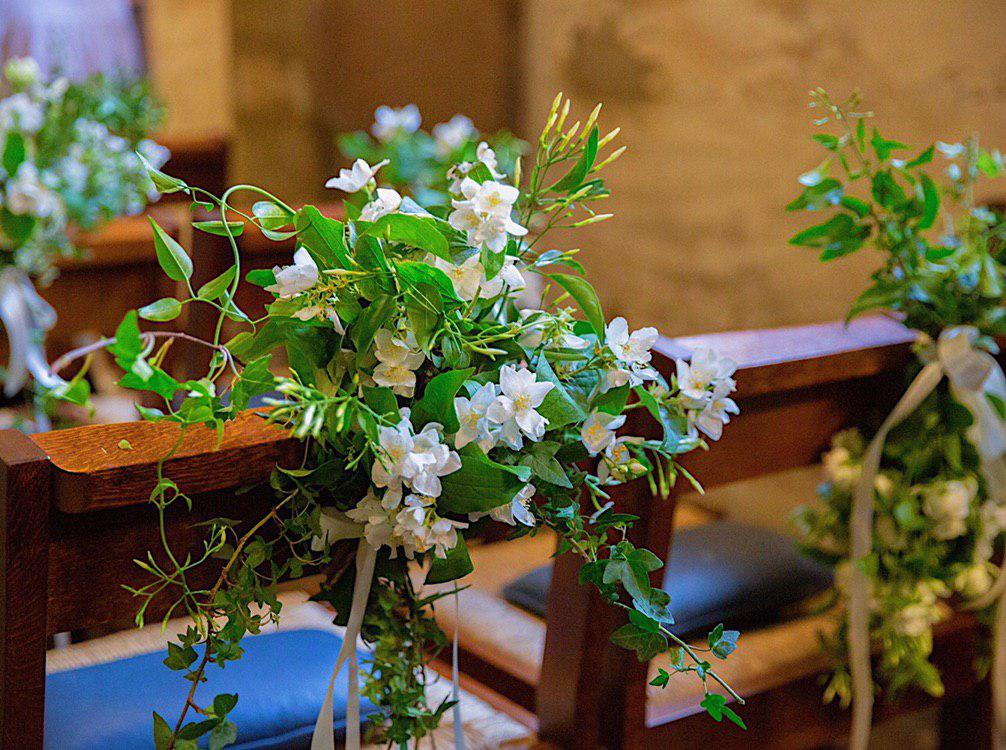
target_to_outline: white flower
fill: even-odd
[[[434,125],[432,129],[432,134],[435,140],[436,152],[442,157],[448,157],[464,145],[475,133],[475,128],[470,118],[460,114],[456,114],[447,122]]]
[[[462,184],[469,173],[476,167],[476,163],[470,162],[461,162],[449,168],[446,177],[452,181],[448,189],[453,196],[462,196]],[[477,162],[485,165],[494,179],[499,181],[506,176],[497,170],[498,164],[495,152],[485,141],[479,143],[476,149]]]
[[[390,543],[394,530],[396,512],[376,496],[371,488],[357,506],[348,510],[345,515],[351,520],[363,526],[363,536],[371,546],[376,547]],[[322,525],[324,531],[325,525],[323,520]]]
[[[273,270],[276,280],[275,284],[265,287],[266,291],[277,294],[281,299],[289,299],[315,286],[319,279],[319,269],[306,248],[300,247],[293,256],[294,265],[282,267],[276,266]]]
[[[375,221],[379,218],[385,215],[396,212],[402,204],[402,197],[396,190],[389,188],[378,188],[376,191],[376,197],[369,203],[364,206],[360,215],[360,219],[366,221]]]
[[[501,179],[505,176],[497,170],[498,164],[496,155],[493,149],[489,146],[487,142],[483,141],[478,144],[476,151],[476,157],[479,162],[487,167],[492,176],[497,180]]]
[[[729,383],[723,382],[716,387],[700,409],[690,410],[689,415],[689,422],[713,440],[719,440],[722,435],[724,425],[730,422],[729,414],[739,414],[739,408],[735,402],[726,395],[733,390],[732,379]]]
[[[438,497],[442,491],[441,477],[454,472],[461,468],[461,461],[459,455],[442,442],[442,425],[435,423],[428,423],[420,433],[415,435],[414,451],[406,468],[405,478],[411,488],[417,492],[430,497]]]
[[[500,394],[487,410],[487,419],[500,426],[500,439],[516,451],[523,446],[522,434],[534,441],[540,441],[549,421],[535,410],[554,386],[553,382],[537,381],[535,373],[525,368],[518,369],[509,365],[504,365],[500,372]]]
[[[20,89],[28,89],[40,83],[42,79],[41,69],[37,61],[32,57],[10,58],[5,65],[4,72],[13,87]]]
[[[379,169],[391,162],[387,158],[371,167],[364,159],[358,158],[350,169],[341,169],[338,177],[330,178],[325,184],[325,188],[333,188],[349,193],[356,193],[374,179]]]
[[[473,512],[468,514],[471,521],[476,521],[488,515],[494,520],[514,526],[518,523],[531,527],[535,526],[535,519],[531,509],[531,501],[536,491],[534,484],[526,484],[516,493],[511,502],[497,507],[487,512]]]
[[[736,370],[736,363],[728,358],[720,357],[714,350],[707,348],[699,348],[693,354],[690,363],[683,360],[677,360],[677,382],[682,397],[697,405],[707,401],[715,390],[726,388],[727,392],[732,392],[736,386],[732,376]]]
[[[305,321],[316,319],[326,319],[330,321],[338,334],[345,334],[345,330],[336,310],[332,308],[319,305],[310,305],[293,312],[293,317]]]
[[[965,150],[965,146],[961,143],[949,143],[941,141],[936,141],[935,145],[937,150],[946,158],[952,159],[962,155]]]
[[[374,336],[375,354],[379,362],[373,373],[374,381],[379,385],[391,388],[396,394],[409,397],[413,395],[416,379],[414,371],[425,361],[425,356],[419,349],[412,332],[397,336],[387,329],[379,329]]]
[[[926,634],[934,623],[939,621],[938,611],[934,605],[925,603],[912,603],[902,608],[897,614],[894,621],[894,629],[902,635],[909,637],[920,637]]]
[[[636,458],[632,455],[627,446],[629,444],[642,442],[643,438],[625,436],[617,438],[613,443],[606,448],[598,465],[597,470],[598,479],[605,485],[622,483],[643,476],[647,471],[646,467]]]
[[[493,252],[501,252],[505,247],[508,234],[515,236],[525,236],[528,230],[514,222],[511,217],[511,210],[519,195],[517,188],[492,181],[487,181],[480,184],[469,178],[465,178],[460,187],[463,199],[452,199],[454,209],[448,218],[452,227],[467,233],[467,240],[470,246],[480,248],[483,244]]]
[[[994,569],[986,562],[976,562],[960,572],[954,579],[954,588],[963,596],[968,599],[974,599],[984,595],[992,587],[994,580]]]
[[[382,503],[384,507],[390,509],[396,507],[401,502],[403,479],[404,475],[413,471],[408,465],[415,447],[409,410],[403,408],[400,412],[400,423],[394,427],[384,426],[379,429],[379,442],[382,454],[376,457],[372,469],[371,478],[376,487],[387,489]]]
[[[441,270],[451,279],[456,293],[461,300],[472,301],[478,292],[481,297],[481,287],[485,280],[485,272],[477,253],[458,265],[436,256],[433,257],[432,262],[434,266]]]
[[[43,184],[38,171],[33,163],[26,161],[21,163],[13,179],[7,181],[5,205],[12,214],[27,215],[44,218],[63,215],[63,204],[58,195]]]
[[[878,473],[875,478],[874,483],[874,487],[877,495],[883,499],[889,499],[893,494],[895,490],[895,484],[891,477],[883,473]]]
[[[626,419],[625,415],[614,415],[603,412],[592,412],[584,422],[581,428],[581,439],[589,454],[593,456],[613,446],[615,442],[615,431],[625,423]]]
[[[387,489],[381,504],[387,509],[395,509],[401,501],[404,485],[418,494],[434,498],[439,496],[442,490],[440,478],[461,468],[460,456],[442,442],[441,425],[434,423],[428,423],[419,434],[414,434],[409,409],[400,409],[400,423],[394,427],[384,426],[379,431],[380,455],[375,458],[371,474],[372,480],[377,487]]]
[[[491,279],[483,281],[480,296],[489,299],[496,297],[502,293],[505,289],[508,297],[514,297],[524,290],[526,283],[517,265],[517,257],[508,254],[504,259],[503,264],[495,277]]]
[[[608,324],[605,332],[606,346],[614,356],[617,365],[606,372],[602,385],[602,392],[627,384],[634,387],[646,380],[656,380],[657,374],[648,364],[652,357],[650,350],[658,338],[657,329],[650,327],[644,327],[630,334],[626,320],[622,317],[617,317]]]
[[[497,396],[496,384],[486,383],[480,387],[470,399],[463,397],[455,397],[454,404],[460,426],[455,436],[455,447],[459,449],[472,442],[478,442],[483,451],[487,451],[495,445],[499,428],[492,425],[486,417],[486,412]]]
[[[952,539],[963,535],[967,530],[966,521],[977,492],[977,482],[972,476],[965,480],[950,480],[923,489],[923,513],[936,523],[932,533],[935,538],[943,540]]]
[[[375,121],[371,129],[374,136],[382,142],[388,142],[398,135],[412,133],[419,129],[421,122],[421,116],[416,104],[409,104],[400,108],[395,108],[385,105],[379,106],[375,112]]]
[[[411,559],[416,552],[424,552],[432,548],[437,557],[443,558],[458,543],[457,528],[467,528],[467,523],[440,517],[436,512],[434,498],[420,495],[411,494],[406,497],[403,509],[398,512],[395,519],[394,541],[404,548],[406,556]]]

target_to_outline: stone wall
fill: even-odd
[[[634,325],[655,324],[669,334],[818,321],[841,317],[877,259],[868,252],[823,267],[810,250],[787,246],[786,240],[807,218],[784,214],[783,207],[796,193],[796,176],[821,159],[806,105],[807,90],[821,84],[841,96],[858,86],[878,113],[882,131],[920,145],[980,132],[986,142],[1006,147],[1006,15],[998,0],[847,2],[834,0],[540,0],[526,4],[525,38],[529,128],[538,126],[554,92],[563,89],[586,114],[596,99],[606,102],[602,125],[619,125],[629,150],[608,174],[616,218],[581,233],[575,240],[599,285],[607,311],[626,315]]]

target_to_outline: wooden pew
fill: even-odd
[[[163,424],[133,423],[84,427],[29,437],[10,431],[0,433],[0,735],[4,747],[41,748],[46,636],[63,630],[97,626],[129,615],[136,604],[120,585],[136,578],[131,560],[159,547],[156,514],[146,499],[154,483],[156,462],[177,439],[177,427]],[[682,681],[674,681],[673,701],[654,701],[648,696],[647,665],[607,641],[622,617],[576,580],[579,562],[561,556],[554,570],[540,679],[533,685],[542,739],[567,748],[623,748],[674,747],[698,740],[719,748],[748,747],[800,748],[826,744],[845,730],[848,713],[821,705],[816,677],[827,665],[812,657],[751,678],[745,655],[785,652],[794,646],[784,624],[766,640],[758,631],[743,633],[739,650],[722,670],[749,701],[743,712],[750,730],[714,724],[697,706],[702,694]],[[901,327],[882,319],[870,319],[844,329],[837,324],[660,341],[655,359],[662,370],[695,346],[710,344],[740,362],[738,399],[743,411],[708,454],[697,454],[688,465],[709,486],[816,462],[835,430],[862,419],[865,409],[883,413],[900,393],[911,336]],[[236,497],[233,489],[264,481],[274,465],[295,466],[301,444],[249,412],[230,425],[220,446],[211,432],[194,428],[164,472],[195,498],[195,511],[171,515],[168,534],[175,548],[198,546],[202,536],[192,524],[214,515],[247,520],[261,517],[274,497],[266,486]],[[967,740],[980,747],[983,725],[975,696],[982,692],[971,671],[976,631],[973,617],[957,617],[940,630],[936,653],[948,689],[943,708],[948,728],[962,706],[971,708]],[[677,494],[665,499],[651,497],[645,482],[635,482],[612,494],[619,508],[640,515],[633,538],[654,550],[669,550]],[[500,664],[480,664],[468,654],[468,673],[503,693],[508,685],[494,679],[493,672],[506,674]],[[928,702],[920,698],[912,703],[878,707],[878,718]],[[627,427],[637,435],[644,430],[638,423]],[[811,637],[806,628],[795,631],[805,640]],[[118,448],[127,439],[134,450]]]

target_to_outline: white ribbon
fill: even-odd
[[[954,397],[972,413],[974,421],[967,434],[978,452],[990,499],[1000,507],[1006,504],[1006,426],[986,396],[990,394],[1006,400],[1006,377],[992,355],[974,347],[979,332],[974,327],[963,326],[944,330],[937,341],[935,358],[926,364],[884,422],[866,450],[854,497],[850,521],[852,569],[848,601],[848,641],[853,698],[852,731],[850,746],[853,750],[867,750],[872,720],[873,694],[869,622],[870,608],[870,580],[859,565],[872,551],[874,485],[887,435],[929,396],[946,374]],[[990,680],[992,686],[997,747],[1003,747],[1006,740],[1006,609],[1001,597],[1006,588],[1006,572],[1004,568],[985,604],[1000,598],[996,629],[993,666]]]
[[[349,668],[347,715],[346,750],[360,750],[360,702],[358,678],[357,644],[373,579],[377,550],[361,537],[356,556],[356,577],[347,626],[343,641],[316,724],[312,739],[311,750],[335,750],[333,712],[335,680],[348,659]]]
[[[9,344],[9,359],[3,393],[9,398],[17,394],[26,384],[30,376],[46,388],[52,388],[63,381],[51,373],[45,354],[43,343],[46,332],[56,324],[56,313],[50,305],[40,297],[27,274],[14,267],[6,267],[0,275],[0,317],[6,330]]]
[[[465,740],[460,697],[458,659],[459,648],[458,643],[458,636],[460,615],[459,590],[455,581],[453,594],[455,609],[452,654],[452,698],[455,702],[453,709],[453,713],[455,744],[455,750],[465,750]]]

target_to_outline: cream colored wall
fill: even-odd
[[[597,282],[608,312],[626,314],[634,325],[653,323],[669,334],[826,320],[841,317],[875,260],[869,253],[822,267],[811,251],[788,246],[785,241],[801,223],[781,209],[796,193],[796,176],[820,158],[805,103],[807,90],[820,84],[841,95],[858,86],[879,111],[882,131],[924,146],[936,137],[957,138],[977,130],[987,142],[1006,147],[1006,13],[1000,0],[886,0],[882,2],[822,0],[541,0],[525,4],[528,130],[538,126],[553,94],[561,88],[586,113],[596,99],[606,102],[602,125],[620,125],[629,150],[608,175],[615,218],[574,239]]]
[[[144,18],[145,32],[150,73],[159,94],[164,100],[169,112],[165,130],[172,135],[199,135],[232,131],[234,119],[231,86],[232,69],[231,0],[146,0]]]

